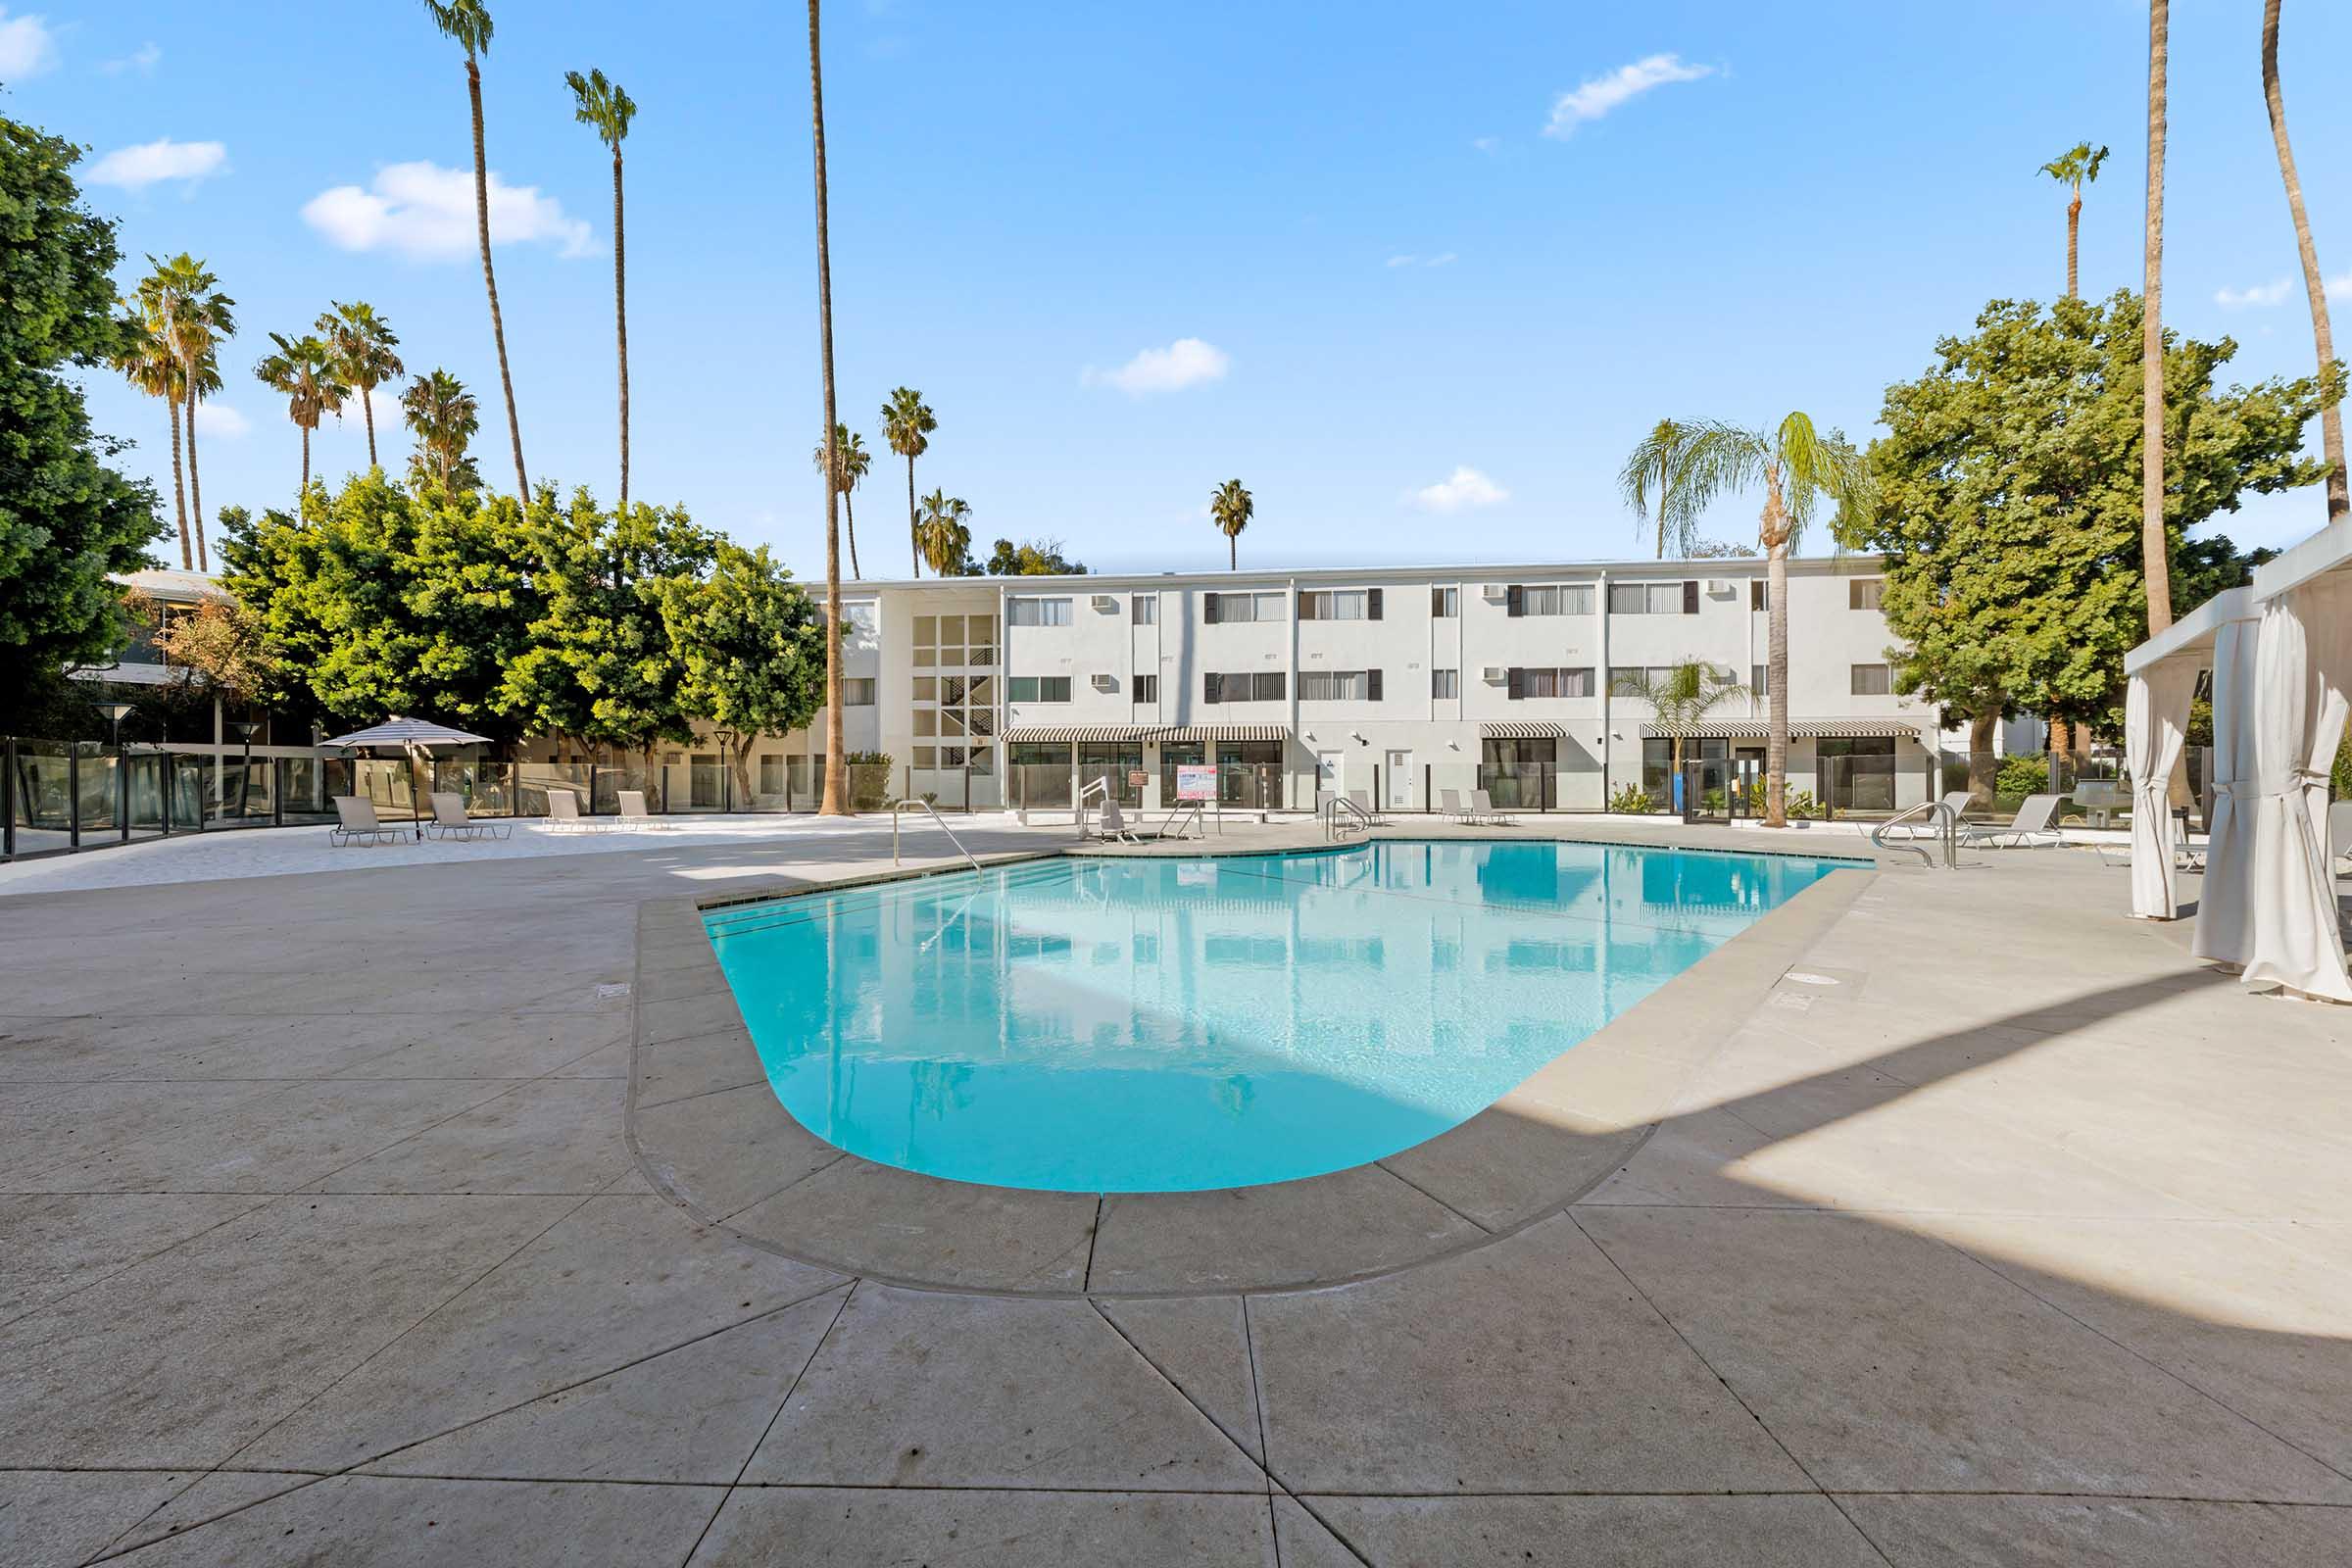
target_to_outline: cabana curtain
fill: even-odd
[[[2126,762],[2132,780],[2132,912],[2136,917],[2171,920],[2179,912],[2175,874],[2175,834],[2167,798],[2169,781],[2181,754],[2199,669],[2195,661],[2176,660],[2157,664],[2132,677],[2127,693]]]
[[[2347,683],[2352,681],[2352,629],[2346,626],[2349,594],[2340,582],[2323,579],[2267,602],[2258,635],[2252,719],[2254,790],[2249,866],[2255,912],[2245,978],[2249,983],[2276,983],[2309,996],[2352,1003],[2328,850],[2327,816],[2328,768],[2347,721]]]

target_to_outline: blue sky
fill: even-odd
[[[1818,2],[1802,22],[1755,4],[1083,7],[864,0],[829,12],[826,55],[837,355],[844,417],[879,449],[876,410],[893,385],[920,387],[942,422],[915,479],[970,501],[979,537],[1055,535],[1098,569],[1222,565],[1204,503],[1215,482],[1238,474],[1257,497],[1244,563],[1584,558],[1639,553],[1611,477],[1640,430],[1666,413],[1767,420],[1795,406],[1867,439],[1886,381],[1916,374],[1991,296],[2049,298],[2063,286],[2063,195],[2035,168],[2081,137],[2116,149],[2083,213],[2084,292],[2138,282],[2146,8],[2128,0],[1926,6]],[[821,570],[821,496],[808,456],[819,434],[805,31],[793,6],[493,0],[498,32],[484,70],[491,170],[518,193],[493,227],[525,444],[533,474],[614,489],[609,160],[571,114],[565,70],[603,67],[641,103],[628,150],[634,490]],[[185,3],[9,1],[0,10],[7,111],[92,147],[90,199],[121,219],[126,256],[193,250],[221,275],[243,326],[203,450],[207,504],[283,505],[298,472],[297,433],[249,372],[272,330],[303,330],[330,300],[368,299],[396,324],[411,369],[446,366],[483,397],[482,471],[510,473],[471,222],[463,64],[416,4],[244,4],[233,25]],[[2239,342],[2238,379],[2310,369],[2309,326],[2258,88],[2258,7],[2239,0],[2176,0],[2166,319]],[[2352,100],[2325,89],[2352,46],[2352,7],[2288,7],[2285,86],[2322,262],[2352,311]],[[906,572],[905,471],[885,451],[857,507],[865,575]],[[141,443],[129,462],[169,477],[161,407],[93,377],[98,424]],[[2317,493],[2255,501],[2225,526],[2243,543],[2287,543],[2324,520]],[[315,462],[333,477],[367,461],[358,415],[320,431]],[[406,462],[395,412],[377,411],[388,466]],[[1746,505],[1716,519],[1720,537],[1749,537]]]

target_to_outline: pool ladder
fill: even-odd
[[[900,800],[892,806],[893,833],[893,865],[900,865],[900,821],[903,811],[919,808],[928,815],[974,870],[983,869],[982,865],[950,828],[928,800]]]
[[[1326,837],[1335,840],[1348,833],[1368,831],[1373,822],[1369,813],[1345,797],[1334,795],[1321,808]]]
[[[1958,814],[1944,801],[1922,802],[1882,823],[1871,831],[1870,839],[1874,847],[1881,850],[1904,850],[1921,855],[1923,863],[1934,866],[1936,858],[1917,842],[1916,834],[1899,842],[1890,842],[1886,836],[1893,827],[1919,821],[1933,820],[1937,823],[1942,847],[1942,864],[1947,868],[1957,867]]]

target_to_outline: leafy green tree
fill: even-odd
[[[418,487],[426,476],[446,489],[480,489],[479,473],[466,450],[478,427],[478,403],[460,380],[445,369],[436,368],[424,376],[414,379],[402,399],[404,417],[417,444],[411,463],[412,487]]]
[[[628,94],[597,69],[584,75],[574,71],[564,77],[575,98],[575,121],[592,126],[612,155],[614,284],[618,379],[619,476],[618,509],[625,513],[629,505],[629,396],[625,295],[625,240],[622,147],[638,108]]]
[[[971,537],[970,519],[973,511],[962,499],[947,497],[943,491],[937,490],[922,499],[916,536],[922,557],[940,577],[957,575],[968,557]]]
[[[301,432],[302,477],[298,495],[307,507],[311,480],[311,436],[327,413],[339,416],[350,389],[340,377],[334,354],[323,340],[312,334],[293,340],[280,333],[270,334],[277,350],[255,366],[255,374],[266,386],[287,397],[288,416]]]
[[[1212,494],[1209,509],[1212,520],[1229,543],[1229,569],[1238,569],[1238,538],[1253,517],[1253,499],[1236,477],[1223,482]]]
[[[1001,538],[995,541],[992,554],[984,568],[971,568],[967,553],[964,566],[958,574],[984,574],[995,576],[1038,575],[1078,575],[1087,573],[1087,566],[1065,557],[1063,541],[1057,538],[1033,539],[1019,543]]]
[[[1866,465],[1838,431],[1820,434],[1807,415],[1794,411],[1769,430],[1710,420],[1662,420],[1641,441],[1620,473],[1626,502],[1642,517],[1657,474],[1672,480],[1653,486],[1661,536],[1688,554],[1699,542],[1698,525],[1706,510],[1720,498],[1762,487],[1764,496],[1758,540],[1767,559],[1768,615],[1766,807],[1761,825],[1772,829],[1787,826],[1788,664],[1787,559],[1823,504],[1834,506],[1833,528],[1866,503],[1871,488]]]
[[[2094,149],[2085,141],[2079,143],[2058,158],[2042,166],[2039,172],[2067,187],[2070,198],[2067,210],[2066,295],[2071,298],[2078,297],[2078,245],[2083,185],[2094,182],[2110,151],[2104,145]]]
[[[2017,710],[2095,720],[2120,700],[2122,655],[2149,633],[2141,571],[2141,321],[2138,298],[2122,290],[2104,303],[2062,300],[2046,312],[2032,302],[1993,301],[1969,336],[1943,339],[1929,372],[1887,389],[1881,418],[1888,433],[1871,445],[1874,502],[1840,523],[1840,543],[1886,558],[1883,610],[1900,645],[1888,651],[1898,691],[1921,696],[1972,721],[1971,752],[1988,756],[1994,721]],[[2167,402],[2160,413],[2171,481],[2158,530],[2167,542],[2167,574],[2187,594],[2213,592],[2244,568],[2226,542],[2184,543],[2187,532],[2235,508],[2241,495],[2313,483],[2322,466],[2299,457],[2303,431],[2322,400],[2318,377],[2220,388],[2215,374],[2236,352],[2233,342],[2204,343],[2168,333],[2162,342]]]
[[[808,724],[823,702],[824,627],[813,602],[762,546],[751,552],[719,538],[708,576],[698,579],[681,575],[663,579],[657,592],[670,654],[681,671],[676,701],[684,715],[744,736],[782,735]],[[748,801],[753,795],[748,747],[737,745],[733,760],[739,797]]]
[[[871,455],[864,447],[860,436],[841,424],[836,426],[833,448],[838,470],[834,476],[835,489],[841,498],[854,580],[861,575],[855,535],[853,492],[870,472]],[[827,444],[821,440],[812,452],[812,463],[822,474],[827,461]]]
[[[121,347],[123,327],[110,313],[119,254],[113,225],[83,207],[71,171],[80,153],[68,142],[0,116],[0,719],[54,686],[60,668],[110,662],[128,635],[121,599],[108,575],[149,564],[145,547],[162,536],[153,487],[127,478],[110,465],[124,444],[92,432],[78,382],[65,371],[112,365]]]
[[[884,437],[894,453],[906,458],[907,469],[907,504],[914,577],[920,577],[923,555],[920,539],[913,471],[914,460],[927,450],[928,436],[937,429],[937,420],[917,390],[902,386],[893,390],[880,411]]]
[[[330,351],[336,376],[346,387],[357,391],[362,401],[370,466],[379,465],[370,398],[374,387],[406,375],[405,366],[396,352],[399,340],[387,321],[366,301],[345,304],[336,301],[330,311],[319,316],[314,326]]]
[[[188,509],[193,520],[196,569],[209,570],[204,509],[201,503],[196,410],[203,399],[220,390],[217,352],[220,343],[236,332],[231,310],[235,302],[220,292],[216,275],[185,251],[168,262],[149,257],[151,272],[137,287],[142,314],[151,321],[165,351],[178,362],[179,411],[185,417]]]
[[[470,112],[478,240],[517,481],[517,501],[527,506],[532,494],[520,443],[518,419],[492,259],[479,57],[487,53],[495,29],[484,0],[425,0],[425,7],[437,29],[464,48]]]

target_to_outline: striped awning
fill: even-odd
[[[1046,726],[1018,727],[1007,730],[1001,739],[1009,743],[1129,742],[1152,738],[1157,732],[1156,726],[1139,725],[1092,725],[1088,726]]]
[[[1923,727],[1919,721],[1890,717],[1828,718],[1790,718],[1788,731],[1791,737],[1821,738],[1918,737]],[[1768,739],[1770,722],[1763,718],[1700,721],[1679,731],[1686,738],[1720,739]],[[1652,722],[1641,725],[1644,738],[1668,738],[1678,732]]]
[[[1562,726],[1556,723],[1508,721],[1504,722],[1488,722],[1481,725],[1481,737],[1492,739],[1530,739],[1562,738],[1565,732]]]
[[[1287,726],[1232,724],[1228,725],[1195,725],[1164,728],[1152,732],[1149,738],[1158,741],[1286,741],[1291,737]]]

